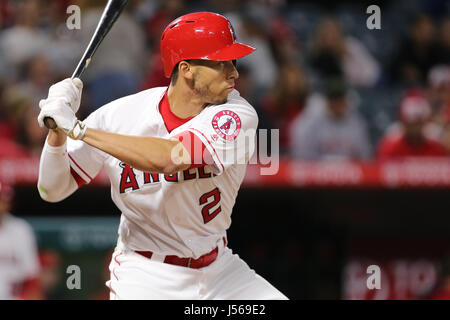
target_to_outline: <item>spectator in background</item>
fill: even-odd
[[[252,80],[259,93],[267,90],[273,86],[277,73],[277,65],[270,45],[265,16],[257,15],[261,12],[259,11],[244,10],[243,12],[229,12],[224,14],[230,21],[239,37],[239,41],[246,43],[258,49],[252,53],[251,59],[244,57],[239,59],[239,64],[245,65],[249,69],[252,76]]]
[[[164,86],[168,86],[170,83],[170,79],[165,77],[163,67],[164,66],[160,63],[161,59],[159,49],[153,52],[149,52],[149,56],[148,60],[149,67],[147,68],[148,72],[144,75],[143,79],[139,85],[139,90],[144,90],[149,89],[155,87]]]
[[[321,99],[317,99],[308,105],[304,112],[294,120],[290,131],[291,135],[290,140],[290,152],[293,157],[311,160],[326,160],[330,159],[345,160],[364,160],[370,157],[371,151],[366,124],[363,118],[359,114],[354,106],[350,104],[348,97],[348,89],[344,80],[340,78],[330,78],[325,81],[324,86],[324,105],[320,104]]]
[[[450,152],[450,65],[441,65],[433,67],[429,74],[428,81],[428,92],[429,98],[433,111],[433,120],[439,130],[436,130],[435,137],[440,140],[448,152]]]
[[[239,78],[237,79],[235,84],[236,90],[238,90],[241,96],[244,98],[257,108],[258,108],[256,100],[257,100],[257,96],[255,91],[255,87],[251,75],[250,70],[244,65],[240,64],[236,64],[236,67],[239,74]]]
[[[144,27],[145,29],[146,42],[154,52],[155,51],[159,50],[160,36],[161,38],[162,33],[167,25],[185,11],[185,5],[184,0],[166,0],[162,1],[158,4],[158,8],[153,14],[146,22]]]
[[[45,55],[38,55],[33,57],[28,61],[24,64],[23,68],[24,80],[17,84],[17,90],[21,90],[30,97],[32,106],[37,109],[39,105],[39,100],[47,98],[48,89],[51,85],[55,79],[54,80],[53,74],[50,63]]]
[[[261,104],[262,111],[266,115],[270,122],[270,128],[280,129],[280,152],[285,154],[289,149],[289,134],[292,123],[300,114],[304,107],[306,99],[308,95],[309,89],[304,72],[296,63],[286,63],[280,67],[278,75],[274,86],[269,93],[262,97]]]
[[[450,64],[448,65],[437,65],[431,69],[428,75],[428,94],[433,113],[435,120],[439,123],[443,123],[450,115]]]
[[[439,54],[438,62],[442,64],[450,65],[450,17],[446,17],[441,23],[439,31],[438,40],[438,47],[439,45],[438,56]]]
[[[43,9],[44,14],[40,19],[43,27],[48,35],[51,39],[50,45],[46,49],[45,53],[47,60],[51,62],[51,70],[54,77],[58,79],[66,78],[68,74],[71,75],[74,69],[83,53],[87,43],[82,43],[82,30],[68,28],[67,23],[69,16],[67,12],[68,7],[72,5],[79,5],[82,9],[86,0],[59,0],[57,1],[47,1]],[[81,13],[81,23],[83,20],[83,10]]]
[[[301,48],[301,43],[297,37],[294,30],[292,29],[286,21],[286,18],[280,14],[275,14],[269,21],[269,36],[270,38],[272,51],[274,52],[274,56],[278,65],[287,62],[293,62],[304,65],[305,63]]]
[[[160,47],[159,49],[160,38],[164,29],[168,24],[179,16],[181,16],[184,9],[185,9],[183,0],[170,0],[162,2],[157,10],[148,20],[145,25],[146,37],[146,41],[150,49],[147,54],[148,65],[146,74],[144,76],[139,86],[140,90],[145,90],[153,87],[162,86],[168,86],[170,82],[170,79],[166,78],[164,74],[163,65],[161,64]]]
[[[380,141],[377,152],[377,160],[398,159],[409,157],[432,157],[447,156],[448,154],[444,147],[439,142],[429,138],[426,134],[426,126],[429,122],[431,115],[431,108],[424,96],[415,92],[405,95],[400,104],[399,113],[400,124],[389,131]]]
[[[408,35],[401,43],[397,54],[390,68],[392,71],[392,77],[394,81],[398,81],[409,87],[416,86],[425,86],[428,73],[432,66],[439,63],[439,47],[436,41],[436,33],[435,26],[431,18],[424,14],[420,14],[413,18]]]
[[[35,108],[29,108],[26,113],[24,117],[21,130],[17,140],[27,151],[27,157],[39,157],[42,151],[42,147],[45,141],[47,135],[47,131],[45,128],[41,128],[37,122],[36,119],[39,114],[39,110]]]
[[[446,120],[442,128],[440,139],[440,141],[446,150],[449,155],[450,155],[450,116],[448,113],[445,120]]]
[[[8,6],[6,1],[1,1],[0,4],[0,29],[4,28],[7,24],[6,19],[8,15]]]
[[[12,188],[4,183],[0,183],[0,300],[5,299],[41,299],[41,293],[38,279],[39,267],[38,257],[35,238],[33,231],[27,222],[21,218],[15,217],[8,212],[11,210],[14,192]]]
[[[41,249],[39,252],[39,259],[40,267],[39,280],[41,292],[41,299],[46,300],[50,300],[58,298],[57,292],[58,286],[61,280],[61,273],[60,269],[61,265],[61,257],[59,253],[51,249]]]
[[[439,279],[438,283],[432,292],[428,295],[428,300],[450,300],[450,256],[448,253],[442,260],[440,265],[441,269],[440,279]]]
[[[0,138],[8,137],[12,137],[11,125],[8,123],[7,114],[5,111],[4,103],[3,98],[4,88],[1,81],[1,76],[0,79]],[[0,55],[1,57],[1,52]]]
[[[9,79],[15,78],[19,75],[13,73],[18,70],[32,57],[44,52],[51,43],[49,35],[39,28],[39,20],[41,13],[42,5],[39,0],[24,0],[20,1],[15,1],[10,4],[14,11],[15,25],[0,32],[0,50],[3,62],[8,68],[9,73],[8,75]]]
[[[309,59],[314,70],[321,79],[340,76],[344,77],[349,84],[354,87],[370,87],[375,85],[380,75],[380,67],[378,63],[361,42],[353,37],[345,35],[341,27],[337,21],[332,19],[323,19],[319,24],[313,39]]]
[[[28,156],[28,151],[16,141],[17,139],[27,112],[30,106],[29,99],[21,92],[12,88],[4,91],[2,97],[2,110],[4,113],[4,119],[1,124],[0,147],[0,158],[22,158]]]
[[[4,84],[6,81],[6,79],[10,73],[9,69],[11,68],[11,67],[6,60],[5,58],[4,60],[5,55],[4,50],[1,43],[2,34],[1,21],[1,12],[0,13],[0,96],[1,94],[2,88]],[[1,110],[1,103],[0,105],[0,112]],[[1,10],[1,6],[0,9]]]
[[[258,28],[262,31],[263,37],[269,44],[275,61],[277,65],[289,62],[304,64],[303,57],[300,51],[301,44],[295,32],[288,22],[288,16],[284,13],[289,10],[286,0],[251,0],[245,1],[233,0],[225,1],[211,0],[208,2],[215,2],[217,5],[213,12],[225,12],[225,16],[232,12],[232,15],[238,15],[244,11],[244,15],[240,18],[245,20],[249,16],[258,24]],[[260,46],[256,46],[259,50]]]
[[[0,138],[0,158],[26,158],[34,155],[39,156],[42,149],[42,144],[45,140],[46,134],[46,129],[40,128],[35,119],[40,109],[32,105],[30,97],[22,90],[16,87],[12,87],[4,92],[3,99],[3,104],[6,116],[2,131],[3,135]]]

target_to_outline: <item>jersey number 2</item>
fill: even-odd
[[[219,203],[221,198],[220,195],[220,191],[217,187],[211,191],[204,194],[200,197],[199,202],[200,205],[205,205],[201,210],[203,218],[205,224],[207,223],[216,217],[221,211],[221,206],[220,206],[215,210],[212,212],[210,212],[211,209]],[[208,203],[208,199],[212,197],[213,199],[212,201]]]

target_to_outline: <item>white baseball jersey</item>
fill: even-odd
[[[14,287],[21,284],[26,280],[38,276],[39,265],[36,244],[33,232],[29,225],[23,220],[8,214],[2,220],[0,224],[0,300],[7,299],[14,299]]]
[[[122,213],[119,229],[119,235],[122,242],[131,250],[151,251],[164,255],[173,255],[197,258],[215,248],[219,240],[224,237],[231,223],[231,214],[240,185],[244,177],[247,161],[253,154],[258,117],[253,107],[234,90],[229,94],[227,103],[216,105],[209,105],[199,114],[171,131],[168,128],[160,111],[160,103],[165,95],[167,87],[160,87],[143,91],[114,101],[95,111],[84,121],[88,127],[126,135],[157,137],[164,138],[182,137],[186,138],[193,137],[195,141],[200,141],[207,154],[212,158],[209,164],[169,175],[139,171],[111,156],[82,142],[68,139],[67,146],[72,174],[80,185],[84,182],[89,183],[103,167],[110,178],[112,199]]]

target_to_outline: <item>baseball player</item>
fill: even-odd
[[[0,182],[0,300],[11,299],[39,299],[41,296],[39,285],[39,270],[38,251],[34,233],[30,225],[23,219],[16,217],[9,213],[12,204],[14,193],[13,188],[5,183]]]
[[[253,155],[255,135],[258,119],[255,110],[233,87],[238,76],[234,61],[256,50],[250,46],[237,42],[231,23],[223,16],[208,12],[186,14],[171,22],[162,33],[160,45],[165,76],[172,79],[169,86],[149,89],[114,101],[93,112],[86,120],[80,121],[75,116],[81,100],[82,82],[78,79],[67,79],[52,86],[46,99],[40,102],[41,113],[37,119],[42,127],[44,117],[53,117],[59,130],[50,130],[41,157],[38,187],[42,199],[53,202],[63,200],[84,184],[89,183],[103,167],[110,178],[112,199],[122,212],[117,245],[110,264],[110,280],[106,282],[112,299],[288,299],[284,295],[256,273],[227,246],[226,230],[230,227],[232,210],[249,158]]]

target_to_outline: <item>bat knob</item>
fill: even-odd
[[[53,130],[57,128],[56,122],[50,117],[45,117],[44,120],[44,125],[49,129],[53,129]]]

